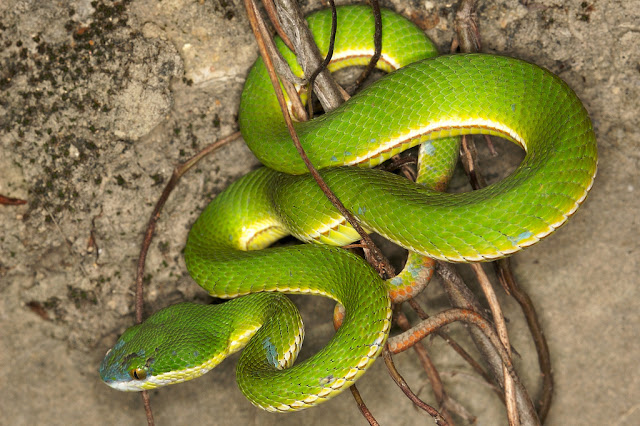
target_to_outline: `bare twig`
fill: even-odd
[[[481,43],[478,29],[475,0],[461,0],[457,10],[455,23],[457,35],[456,44],[459,44],[460,51],[466,53],[473,53],[481,50]],[[536,424],[540,422],[537,416],[534,417],[531,411],[530,399],[523,386],[520,393],[520,385],[513,382],[505,374],[504,379],[506,405],[510,425],[523,423],[530,424]],[[463,137],[461,152],[463,164],[473,188],[477,189],[486,186],[486,181],[477,168],[477,156],[472,137]],[[487,291],[495,295],[482,269],[478,264],[473,267],[487,296],[500,334],[506,347],[510,351],[505,328],[502,324],[502,319],[497,301],[491,302],[492,298]],[[495,150],[489,137],[485,136],[492,154],[495,155]],[[541,350],[536,345],[539,355]],[[519,407],[516,401],[520,402]]]
[[[154,420],[152,411],[150,403],[150,399],[147,391],[145,390],[141,392],[141,396],[143,400],[143,404],[144,406],[147,419],[148,426],[154,426]]]
[[[498,154],[494,146],[491,138],[490,135],[485,134],[481,135],[484,137],[486,143],[489,150],[489,152],[492,157],[496,157]]]
[[[553,395],[553,378],[548,347],[534,306],[526,292],[519,287],[512,272],[508,258],[494,262],[494,267],[502,285],[506,292],[512,295],[520,305],[526,319],[535,344],[543,382],[542,393],[539,399],[538,415],[541,422],[545,420],[550,407]],[[473,189],[476,190],[487,186],[487,182],[478,167],[477,151],[472,137],[463,137],[461,148],[461,158],[463,166]],[[477,33],[477,24],[461,26],[469,32],[473,32],[473,36],[468,34],[467,38],[480,37]],[[492,155],[496,154],[489,136],[484,135]],[[459,21],[462,22],[462,14]],[[468,51],[462,48],[463,51]]]
[[[309,76],[319,67],[323,59],[314,41],[312,36],[295,0],[277,0],[276,4],[279,20],[283,28],[294,46],[297,53],[297,57],[305,75]],[[323,89],[315,91],[325,112],[331,111],[341,104],[344,100],[341,88],[331,76],[328,70],[324,69],[318,76],[314,87]]]
[[[292,42],[290,40],[284,30],[280,24],[278,17],[276,8],[273,0],[262,0],[266,11],[277,33],[288,48],[295,53],[295,49]]]
[[[371,426],[379,426],[379,424],[370,411],[364,402],[355,384],[350,387],[350,390],[361,412],[365,418]]]
[[[505,292],[513,296],[519,304],[525,317],[536,348],[543,383],[541,395],[539,399],[538,414],[540,421],[544,423],[552,401],[554,384],[549,351],[534,305],[526,292],[518,285],[512,272],[509,259],[505,258],[493,263],[496,273]],[[472,187],[475,190],[485,187],[487,184],[485,179],[478,167],[477,153],[472,137],[464,137],[461,146],[461,160]]]
[[[439,374],[435,366],[429,356],[426,348],[421,341],[412,347],[417,355],[424,370],[428,378],[441,411],[441,414],[450,425],[454,424],[450,414],[447,409],[448,397],[445,391]],[[396,318],[396,323],[404,332],[412,328],[406,316],[401,311]]]
[[[520,287],[515,278],[512,271],[509,258],[505,258],[493,263],[497,275],[502,285],[506,288],[508,293],[518,302],[522,310],[533,338],[536,348],[538,356],[538,361],[542,375],[542,392],[539,399],[538,414],[542,423],[545,422],[552,401],[554,384],[549,351],[547,343],[533,303],[526,292]]]
[[[453,322],[463,322],[473,326],[482,331],[496,351],[501,360],[502,365],[506,367],[510,375],[515,375],[512,362],[506,350],[503,346],[498,336],[493,329],[491,323],[475,311],[467,309],[452,308],[439,313],[424,320],[409,330],[389,339],[387,344],[390,350],[394,353],[398,353],[406,350],[425,337],[433,333],[438,329]]]
[[[474,263],[471,266],[475,273],[491,310],[495,326],[502,344],[506,350],[510,358],[511,356],[511,349],[508,334],[501,307],[490,281],[480,264]],[[520,425],[515,396],[515,385],[511,376],[507,374],[506,368],[504,368],[505,400],[509,422],[510,426]]]
[[[294,75],[288,64],[282,57],[264,21],[258,13],[254,3],[255,12],[257,17],[257,27],[262,36],[270,56],[274,62],[273,64],[277,73],[281,77],[281,81],[291,103],[291,110],[295,117],[300,121],[307,121],[308,117],[305,109],[294,83],[300,85],[304,84],[304,80],[299,78]],[[271,20],[275,27],[281,29],[274,6],[273,0],[269,0],[265,5]]]
[[[495,386],[491,377],[469,353],[463,348],[447,333],[441,329],[440,329],[435,332],[436,334],[443,339],[478,373],[496,393],[496,394],[504,403],[504,393],[499,388]],[[410,299],[408,303],[416,312],[421,319],[427,319],[429,316],[414,299]]]
[[[479,303],[473,294],[464,283],[453,267],[447,263],[438,261],[436,265],[436,271],[442,278],[441,283],[451,303],[454,307],[466,309],[471,309],[478,312],[482,309]],[[481,353],[498,385],[504,389],[504,381],[502,357],[499,352],[495,348],[491,339],[476,327],[470,327],[469,332],[478,349]],[[519,380],[516,374],[512,374],[515,386],[516,399],[520,416],[520,420],[523,425],[538,425],[540,424],[536,411],[526,390]]]
[[[367,79],[377,64],[377,63],[381,56],[382,46],[382,21],[380,8],[378,0],[370,0],[374,17],[375,26],[374,39],[374,43],[375,51],[368,64],[361,74],[354,83],[350,93],[357,91],[365,80]]]
[[[304,84],[304,80],[295,76],[281,55],[275,44],[270,32],[268,31],[265,21],[257,14],[258,19],[257,21],[259,30],[263,37],[271,58],[274,60],[274,65],[291,103],[291,110],[298,121],[307,121],[308,117],[305,109],[294,83],[300,85]],[[277,18],[277,14],[273,0],[265,0],[265,5],[271,21],[280,33],[282,29]],[[286,38],[285,43],[292,43]],[[287,36],[282,31],[282,35]]]
[[[270,32],[268,29],[266,24],[263,19],[257,19],[257,26],[263,38],[267,50],[273,62],[273,65],[277,73],[282,77],[284,81],[301,85],[304,83],[304,79],[299,78],[293,73],[288,64],[281,55],[277,48]],[[258,14],[257,6],[253,3],[256,13]],[[293,96],[293,93],[289,94]]]
[[[285,79],[281,79],[284,88],[288,95],[289,99],[291,103],[291,110],[294,116],[297,120],[301,122],[310,120],[309,119],[307,112],[301,99],[299,93],[296,89],[295,85],[291,82]]]
[[[309,118],[313,118],[313,107],[312,96],[311,96],[314,84],[319,74],[325,70],[329,64],[332,58],[334,49],[337,26],[337,13],[335,4],[333,0],[329,0],[330,6],[332,13],[332,18],[330,40],[329,48],[327,53],[321,64],[313,71],[309,78],[308,84],[309,88],[308,93],[309,93],[307,113]]]
[[[436,409],[427,404],[419,398],[417,396],[409,387],[405,380],[400,374],[394,364],[391,356],[391,352],[386,345],[382,352],[382,356],[391,376],[394,381],[411,401],[418,407],[422,409],[432,416],[437,425],[448,425],[447,421],[442,416]]]
[[[461,161],[466,174],[473,189],[476,190],[487,186],[487,183],[483,175],[478,171],[477,158],[477,149],[472,136],[465,135],[462,138],[460,149],[461,157]]]
[[[477,52],[481,50],[481,46],[479,32],[478,30],[475,0],[461,0],[456,13],[455,24],[457,36],[456,44],[459,45],[461,52],[468,53]]]

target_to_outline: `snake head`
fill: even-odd
[[[126,391],[140,391],[145,389],[144,385],[147,381],[154,359],[146,356],[146,351],[139,343],[140,329],[147,328],[142,325],[136,325],[129,328],[118,340],[114,347],[107,351],[104,359],[99,368],[99,374],[103,381],[108,385],[116,389]]]
[[[183,303],[168,307],[154,314],[141,324],[135,325],[126,330],[111,349],[107,353],[99,368],[100,377],[106,384],[115,389],[123,391],[140,391],[185,381],[202,375],[219,363],[226,354],[226,338],[220,338],[220,330],[206,325],[205,319],[211,306]]]

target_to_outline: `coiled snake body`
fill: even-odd
[[[435,57],[435,48],[414,25],[392,12],[384,11],[382,68],[392,72],[333,111],[311,121],[295,124],[306,152],[332,190],[365,227],[420,255],[457,262],[478,262],[503,257],[534,244],[565,223],[587,196],[595,175],[597,159],[596,143],[589,116],[573,91],[556,76],[532,64],[509,58],[481,54]],[[315,405],[346,389],[370,366],[383,348],[389,333],[391,312],[390,287],[363,260],[346,251],[326,244],[342,245],[359,238],[309,176],[288,135],[263,64],[260,58],[251,70],[244,89],[240,111],[240,126],[247,144],[266,166],[240,179],[212,201],[192,227],[184,254],[191,276],[213,296],[234,299],[221,305],[178,304],[164,309],[124,333],[102,363],[99,374],[108,385],[121,390],[140,390],[183,381],[203,374],[246,344],[237,368],[238,385],[252,403],[270,411],[291,411]],[[458,146],[443,137],[486,132],[511,140],[526,149],[525,158],[515,172],[502,181],[479,191],[459,194],[442,193],[371,167],[410,147],[421,143],[425,173],[441,174],[450,169]],[[281,293],[317,294],[332,298],[346,308],[345,320],[331,341],[314,357],[293,366],[302,341],[302,323],[295,307]],[[339,7],[334,67],[365,63],[373,52],[373,20],[367,7]],[[321,50],[326,53],[331,15],[325,11],[309,16],[309,23]],[[304,241],[322,243],[264,249],[274,241],[289,233]],[[291,52],[279,45],[295,72],[301,73]]]

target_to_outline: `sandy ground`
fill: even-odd
[[[146,221],[174,166],[214,140],[234,132],[239,95],[248,68],[257,55],[241,1],[140,0],[135,2],[6,0],[0,3],[0,194],[28,200],[28,205],[0,207],[0,424],[144,424],[144,414],[139,395],[114,392],[100,382],[96,369],[106,350],[133,320],[133,282],[137,255]],[[570,83],[584,102],[593,119],[600,148],[599,176],[588,201],[567,226],[547,241],[514,257],[515,271],[537,305],[550,346],[557,387],[548,425],[637,424],[640,415],[639,328],[638,222],[640,95],[640,2],[619,0],[521,1],[480,1],[480,27],[485,51],[523,58],[546,67]],[[225,147],[185,177],[165,208],[147,264],[146,312],[183,300],[207,301],[207,296],[187,277],[181,253],[189,226],[212,196],[258,164],[240,140]],[[199,380],[150,393],[157,424],[365,424],[348,392],[317,408],[293,415],[274,415],[253,408],[235,386],[235,357]],[[478,424],[504,424],[504,409],[496,397],[437,339],[427,343],[449,392],[478,418]],[[389,378],[381,361],[358,384],[364,398],[382,425],[431,423],[410,405]],[[451,41],[455,1],[383,2],[418,21],[444,52]],[[520,315],[512,300],[503,300],[522,378],[536,396],[539,387],[535,359]],[[331,302],[296,297],[308,325],[305,351],[317,350],[329,337]],[[413,388],[427,401],[434,401],[416,358],[410,353],[396,357],[399,367]],[[442,296],[435,285],[423,299],[434,313],[442,304]],[[517,156],[510,147],[498,144],[502,157]],[[465,342],[462,327],[451,330]],[[318,2],[303,3],[311,10]]]

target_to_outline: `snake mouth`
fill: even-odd
[[[148,377],[141,380],[133,380],[130,376],[128,372],[124,371],[124,372],[119,369],[119,365],[116,363],[109,365],[111,362],[109,356],[109,354],[113,351],[109,350],[102,363],[99,368],[99,373],[100,377],[105,384],[114,389],[121,391],[126,391],[130,392],[137,391],[142,391],[146,389],[146,383],[149,382],[152,377]]]
[[[131,392],[142,391],[146,389],[144,386],[148,379],[144,379],[144,381],[135,382],[129,381],[111,381],[103,379],[103,382],[110,387],[117,390],[122,391]]]
[[[100,368],[100,375],[104,383],[110,387],[119,391],[136,392],[153,389],[167,385],[181,383],[200,376],[208,372],[221,361],[220,357],[215,357],[197,366],[186,368],[182,370],[171,371],[163,374],[155,375],[148,375],[147,378],[134,380],[129,376],[128,372],[123,372],[116,369],[117,363],[110,367],[106,367],[104,361]]]

